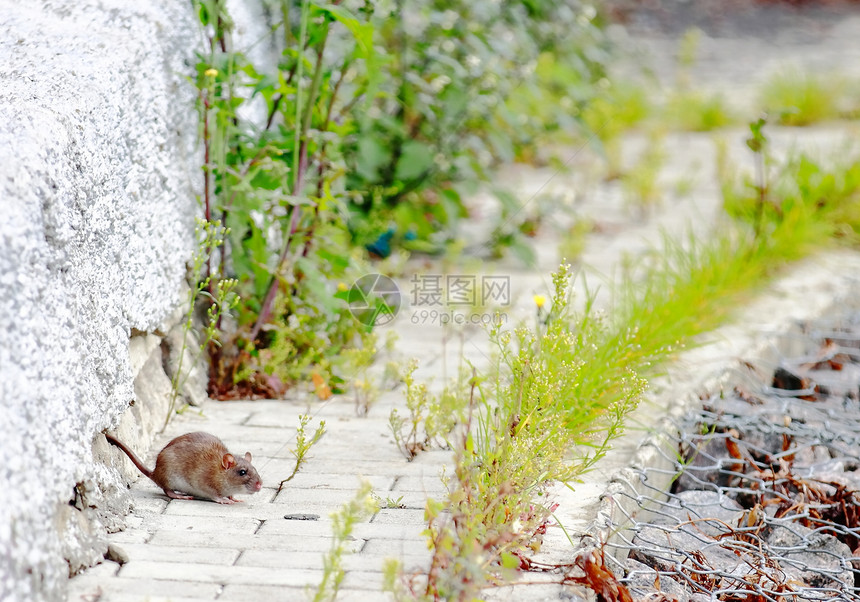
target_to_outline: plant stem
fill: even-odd
[[[766,190],[767,188],[765,166],[764,151],[763,149],[756,153],[756,167],[759,197],[754,230],[756,240],[760,237],[761,233],[763,219],[764,209],[766,201]]]
[[[271,280],[257,319],[251,331],[249,338],[252,342],[256,340],[262,327],[268,320],[271,315],[280,280],[280,274],[282,267],[286,261],[287,255],[289,251],[292,234],[294,230],[292,225],[287,235],[276,266],[273,271]],[[297,221],[297,213],[299,209],[299,205],[294,205],[292,209],[291,220],[291,224]]]

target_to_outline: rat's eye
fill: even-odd
[[[240,476],[244,476],[247,474],[247,470],[245,469],[240,469],[238,472],[238,473]]]

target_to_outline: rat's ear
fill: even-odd
[[[236,461],[233,455],[228,453],[222,457],[222,467],[226,470],[236,465]]]
[[[250,453],[251,452],[246,452],[245,456],[244,457],[245,460],[250,463],[252,461],[252,457]]]

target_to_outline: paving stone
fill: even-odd
[[[85,595],[80,598],[82,602],[90,602],[95,599],[101,602],[207,602],[216,599],[216,596],[208,597],[180,597],[170,594],[159,596],[147,595],[142,598],[140,594],[127,591],[122,592],[96,592],[92,594]],[[71,602],[74,598],[67,598]]]
[[[359,570],[347,571],[342,584],[342,588],[361,590],[366,589],[374,592],[378,592],[382,591],[383,581],[384,577],[381,569],[377,571],[369,571]]]
[[[111,534],[108,535],[108,541],[119,545],[145,543],[153,535],[149,531],[137,529],[128,529],[126,530]]]
[[[229,505],[197,500],[178,500],[171,503],[164,512],[164,516],[184,516],[211,517],[213,522],[226,519],[241,518],[263,520],[283,516],[283,511],[272,505],[265,494],[274,497],[274,491],[264,489],[261,493],[245,497],[242,503]]]
[[[305,488],[299,488],[295,487],[287,488],[286,486],[274,501],[275,506],[281,503],[292,503],[300,499],[302,503],[307,503],[313,505],[333,505],[338,507],[353,499],[357,490],[341,489]]]
[[[70,602],[79,600],[89,602],[95,600],[101,601],[150,600],[164,599],[179,600],[215,600],[221,587],[214,583],[204,583],[182,579],[176,580],[165,580],[151,576],[141,579],[129,579],[121,577],[92,577],[88,571],[70,581],[67,599]]]
[[[397,475],[366,474],[357,474],[353,472],[323,473],[316,471],[308,471],[300,470],[293,479],[285,484],[283,490],[290,491],[294,489],[344,489],[356,491],[363,480],[369,481],[374,491],[381,492],[389,492],[394,485]],[[273,485],[289,475],[292,470],[293,462],[285,459],[272,459],[274,467],[270,468],[266,464],[262,464],[269,470],[280,477],[271,481]],[[347,471],[350,467],[345,467]]]
[[[136,561],[123,566],[119,576],[125,579],[148,579],[155,578],[167,580],[190,581],[218,584],[250,584],[294,586],[302,587],[308,583],[318,582],[322,575],[322,571],[284,567],[273,570],[267,567],[229,566],[220,566],[197,563],[160,562],[148,561]]]
[[[176,531],[158,531],[152,535],[150,542],[155,545],[224,548],[237,548],[241,550],[255,549],[260,550],[264,549],[306,552],[310,554],[328,551],[331,546],[331,536],[318,536],[320,537],[304,536],[299,538],[289,535],[271,534],[264,537],[255,535],[226,533],[211,533]],[[355,539],[346,547],[354,551],[358,551],[364,546],[364,540]]]
[[[304,552],[269,550],[247,550],[241,554],[236,564],[240,566],[248,566],[278,568],[282,567],[322,569],[324,552],[312,554]],[[387,556],[372,555],[361,552],[345,554],[342,558],[344,569],[349,570],[382,571]],[[396,557],[407,567],[426,567],[429,563],[429,553],[422,556],[414,556]]]
[[[238,516],[226,518],[222,518],[206,516],[172,515],[151,515],[147,520],[146,529],[154,531],[178,531],[202,533],[235,533],[252,534],[256,532],[262,522],[258,519]]]
[[[428,549],[426,539],[419,540],[402,540],[372,539],[367,541],[361,551],[364,554],[398,557],[403,556],[419,556],[422,554],[426,554]]]
[[[192,557],[195,562],[203,564],[228,565],[233,565],[236,561],[240,554],[240,550],[233,548],[220,548],[158,545],[134,543],[136,544],[126,544],[119,546],[128,554],[130,562],[143,561],[185,562]]]
[[[161,490],[154,487],[144,490],[136,486],[132,491],[133,502],[135,513],[150,513],[159,514],[164,512],[168,505],[169,500],[163,495],[160,497],[155,497],[151,494],[157,491],[161,493]]]
[[[424,525],[425,521],[424,517],[425,513],[423,509],[381,509],[374,517],[372,522],[378,524],[420,525]]]
[[[427,493],[435,497],[440,497],[447,494],[447,490],[442,482],[438,473],[425,474],[405,476],[398,478],[391,491],[396,493],[405,492]]]
[[[312,588],[305,588],[259,585],[252,586],[244,585],[227,585],[219,599],[231,602],[293,602],[311,599],[319,583],[314,583]],[[353,589],[342,587],[335,598],[339,602],[383,602],[395,599],[390,594],[364,589]]]
[[[355,590],[342,588],[337,595],[337,602],[372,602],[394,600],[394,598],[391,594],[382,592],[376,592],[364,590]]]
[[[333,523],[323,517],[320,521],[272,519],[265,522],[256,533],[261,536],[266,536],[272,534],[301,536],[314,535],[319,536],[332,537],[332,531]],[[425,524],[411,525],[406,525],[383,523],[359,523],[354,526],[353,536],[362,539],[404,539],[421,538],[421,531],[425,528]]]
[[[314,590],[309,589],[310,584],[306,587],[287,587],[280,585],[238,584],[228,584],[224,588],[219,600],[234,602],[290,602],[303,601],[313,597],[307,593]]]

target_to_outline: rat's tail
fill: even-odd
[[[129,458],[132,462],[140,471],[144,475],[153,481],[153,472],[147,468],[133,452],[121,442],[109,434],[105,434],[106,439],[113,445],[121,449]]]

